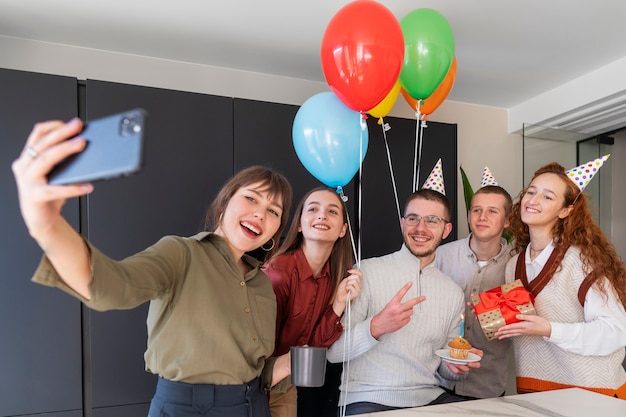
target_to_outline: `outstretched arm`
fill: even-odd
[[[90,299],[89,285],[91,281],[91,272],[88,248],[82,238],[61,215],[61,210],[66,199],[86,195],[93,190],[92,184],[82,184],[62,186],[48,184],[47,175],[55,165],[68,156],[82,151],[87,143],[80,137],[68,140],[81,132],[82,122],[77,118],[69,122],[51,121],[36,124],[28,138],[23,153],[13,162],[12,167],[17,186],[21,213],[29,232],[45,253],[54,267],[65,282],[83,297]]]

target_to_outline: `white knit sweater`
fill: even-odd
[[[349,314],[344,314],[342,322],[346,329],[341,338],[328,350],[328,360],[332,362],[350,361],[345,364],[341,387],[340,404],[348,404],[365,401],[396,407],[413,407],[427,404],[442,394],[437,373],[448,379],[461,379],[450,372],[435,353],[436,350],[446,347],[449,340],[459,335],[460,315],[464,310],[464,295],[459,286],[435,267],[433,262],[420,271],[420,262],[404,245],[399,251],[385,256],[361,261],[363,276],[361,293],[353,302]],[[380,312],[402,287],[410,280],[414,284],[402,301],[421,295],[426,296],[426,300],[416,306],[410,322],[400,330],[383,336],[378,341],[372,337],[370,331],[371,318]],[[350,350],[344,352],[344,346]]]

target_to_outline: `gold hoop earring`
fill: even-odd
[[[271,251],[275,246],[275,240],[272,238],[267,242],[261,246],[261,249],[267,252]],[[266,245],[270,242],[271,242],[271,246],[270,247],[266,247]]]

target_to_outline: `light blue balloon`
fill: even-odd
[[[333,188],[347,185],[359,169],[360,165],[364,158],[368,147],[368,132],[366,122],[361,123],[361,113],[352,110],[342,103],[333,92],[326,92],[312,96],[300,107],[293,122],[292,133],[293,142],[296,154],[303,165],[313,176],[326,185]]]

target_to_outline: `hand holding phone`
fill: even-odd
[[[91,121],[87,123],[80,134],[87,142],[85,149],[79,153],[71,156],[62,161],[54,167],[48,175],[49,184],[58,185],[97,181],[132,174],[140,170],[143,162],[143,140],[147,113],[142,109],[135,109]]]

